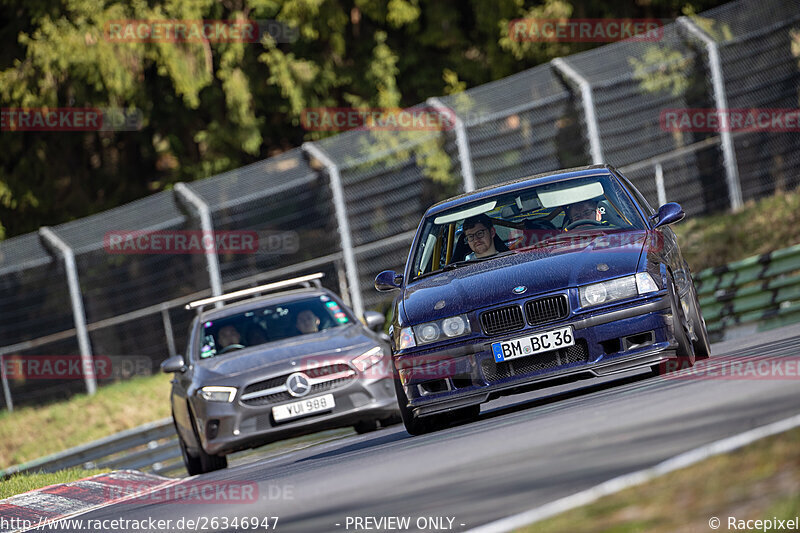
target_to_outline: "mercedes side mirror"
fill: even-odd
[[[176,355],[167,359],[161,363],[160,367],[163,373],[168,373],[185,372],[186,368],[182,355]]]
[[[375,331],[379,331],[383,326],[385,322],[385,318],[383,314],[375,311],[368,311],[370,310],[364,312],[364,321],[366,325],[370,330]]]

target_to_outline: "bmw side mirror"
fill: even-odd
[[[661,226],[668,225],[678,222],[685,217],[685,213],[680,205],[674,202],[669,202],[659,207],[657,217],[658,215],[658,221],[655,225],[656,228]]]
[[[160,367],[163,373],[168,373],[185,372],[186,368],[182,355],[176,355],[167,359],[161,363]]]
[[[400,288],[404,277],[396,274],[392,269],[379,273],[375,280],[375,286],[376,290],[383,292],[395,290]]]
[[[379,331],[383,326],[385,322],[385,318],[383,314],[375,311],[364,311],[364,321],[366,325],[370,330],[375,331]]]

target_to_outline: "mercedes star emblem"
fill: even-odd
[[[307,395],[311,389],[311,385],[308,376],[301,372],[297,372],[290,375],[287,379],[286,384],[289,394],[295,397],[301,397]]]

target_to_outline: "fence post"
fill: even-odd
[[[590,155],[594,164],[601,164],[605,163],[604,159],[591,86],[588,80],[582,76],[572,67],[561,58],[556,58],[551,61],[552,66],[557,70],[577,84],[581,91],[582,99],[588,134],[590,147]]]
[[[329,175],[337,222],[339,232],[352,307],[359,319],[363,316],[363,309],[357,265],[353,248],[351,231],[349,225],[339,167],[324,151],[311,142],[305,142],[302,146],[303,150],[325,166]]]
[[[2,384],[3,390],[6,406],[9,412],[13,412],[13,404],[7,377],[6,372],[5,364],[3,360],[4,354],[0,351],[0,379],[2,380]]]
[[[39,231],[40,237],[60,254],[64,262],[65,266],[73,315],[86,386],[88,395],[93,395],[96,391],[96,384],[90,340],[88,335],[87,324],[79,282],[74,252],[71,247],[48,227],[41,227]]]
[[[174,335],[170,316],[169,315],[169,308],[163,305],[161,311],[162,318],[168,350],[170,357],[176,356],[177,352],[174,340]]]
[[[213,240],[214,232],[210,208],[204,200],[187,186],[180,182],[175,184],[174,191],[183,198],[195,208],[200,216],[201,228],[204,235],[210,235]],[[206,247],[204,254],[206,259],[209,275],[212,296],[218,296],[222,295],[222,290],[220,269],[216,250]],[[222,306],[222,302],[216,302],[214,306],[218,308]]]
[[[667,199],[664,180],[663,175],[663,168],[661,163],[656,163],[654,167],[655,173],[655,179],[659,206],[663,205],[667,203]]]
[[[677,22],[683,26],[706,46],[714,95],[715,104],[718,112],[720,123],[719,131],[720,135],[730,203],[733,210],[738,210],[742,204],[742,192],[734,146],[730,129],[727,100],[718,45],[714,39],[688,17],[682,16],[677,18]]]
[[[437,97],[432,97],[427,100],[428,105],[441,112],[443,111],[446,117],[454,117],[454,126],[463,180],[465,192],[472,192],[476,188],[467,133],[465,125],[462,119],[450,108],[445,105]]]
[[[352,303],[350,298],[346,273],[346,269],[341,260],[336,260],[334,263],[340,294],[344,303],[352,308]]]

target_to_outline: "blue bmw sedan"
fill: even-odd
[[[602,165],[536,175],[451,198],[428,209],[417,229],[404,272],[383,271],[374,280],[377,291],[397,291],[390,334],[396,393],[406,430],[415,435],[437,430],[453,422],[477,418],[482,403],[506,395],[573,380],[609,375],[639,368],[658,373],[710,356],[708,337],[689,270],[670,226],[685,217],[680,205],[668,202],[655,211],[631,182],[610,165]]]

